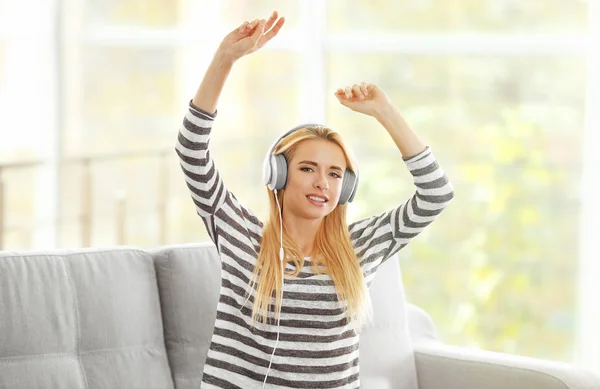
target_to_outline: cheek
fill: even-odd
[[[286,186],[286,188],[291,187],[297,186],[297,183],[298,179],[294,174],[290,174],[290,172],[288,172]]]
[[[288,189],[289,193],[293,198],[298,199],[305,196],[303,194],[310,190],[309,184],[303,181],[302,177],[297,176],[289,176],[286,185],[286,189]]]

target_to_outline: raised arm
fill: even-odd
[[[198,89],[188,108],[179,131],[175,147],[185,179],[198,213],[202,218],[212,239],[216,243],[215,215],[220,207],[227,206],[237,209],[232,214],[241,214],[255,225],[260,224],[253,217],[249,211],[242,207],[224,185],[210,153],[209,146],[212,126],[217,114],[217,103],[226,80],[234,63],[242,57],[257,50],[277,34],[284,22],[283,18],[277,20],[278,16],[275,11],[268,21],[263,19],[244,23],[226,36],[218,47]]]
[[[397,108],[380,88],[373,84],[363,83],[338,89],[335,94],[340,103],[354,111],[374,117],[388,132],[401,153],[406,166],[413,177],[416,192],[406,201],[390,211],[351,224],[349,228],[357,253],[368,274],[373,274],[378,265],[405,246],[434,220],[438,217],[454,196],[453,186],[435,158],[431,150],[415,132],[408,125]]]

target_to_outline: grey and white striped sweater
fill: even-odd
[[[252,296],[243,307],[247,286],[255,265],[262,237],[263,224],[252,211],[242,206],[235,196],[227,190],[210,155],[209,144],[212,124],[216,116],[195,107],[191,103],[181,126],[175,148],[198,214],[202,219],[220,255],[222,266],[220,296],[214,330],[203,373],[202,388],[261,388],[277,336],[277,324],[253,327],[251,321]],[[345,322],[331,277],[312,274],[309,257],[305,257],[304,267],[297,278],[286,278],[284,285],[279,341],[267,381],[268,388],[358,388],[360,384],[359,375],[359,335]],[[440,214],[453,197],[453,187],[428,147],[424,152],[403,161],[415,179],[416,193],[404,203],[386,212],[351,223],[348,227],[352,243],[369,287],[380,264],[404,247]]]

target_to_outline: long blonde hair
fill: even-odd
[[[348,323],[352,324],[358,333],[361,327],[372,320],[371,306],[366,284],[349,235],[346,219],[348,202],[343,205],[337,204],[334,210],[324,217],[316,234],[314,245],[314,257],[311,262],[311,267],[315,274],[328,274],[334,283],[340,307],[345,314]],[[256,291],[252,312],[252,323],[259,321],[266,325],[268,321],[269,306],[274,308],[274,320],[278,319],[278,313],[281,306],[281,263],[279,259],[280,239],[280,217],[274,191],[267,188],[269,203],[269,217],[263,229],[262,240],[255,268],[251,279],[249,292],[253,287]],[[283,138],[273,150],[273,154],[283,154],[289,164],[300,142],[309,139],[322,139],[335,143],[342,149],[349,170],[357,171],[350,152],[339,134],[327,127],[311,126],[297,130]],[[286,254],[283,261],[284,273],[289,277],[296,277],[304,265],[303,252],[283,226],[283,247]],[[286,188],[277,191],[278,200],[282,207],[285,203]],[[288,262],[293,263],[295,269],[291,271],[284,268]],[[272,298],[275,298],[275,306],[272,305]]]

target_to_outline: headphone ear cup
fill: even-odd
[[[273,186],[271,189],[275,189],[279,190],[285,188],[287,181],[287,162],[284,155],[280,154],[271,156],[271,161],[272,171],[271,182]]]
[[[273,171],[271,158],[272,157],[268,156],[264,159],[263,166],[263,172],[262,176],[263,182],[264,185],[268,185],[271,190],[272,190],[271,180]]]
[[[338,204],[342,205],[349,201],[351,202],[353,198],[356,191],[356,186],[357,178],[354,172],[350,170],[346,170],[344,174],[340,196]]]
[[[352,173],[354,177],[353,180],[353,184],[351,194],[348,200],[348,202],[352,202],[357,192],[359,181],[359,175],[358,171],[355,175],[355,173]]]

